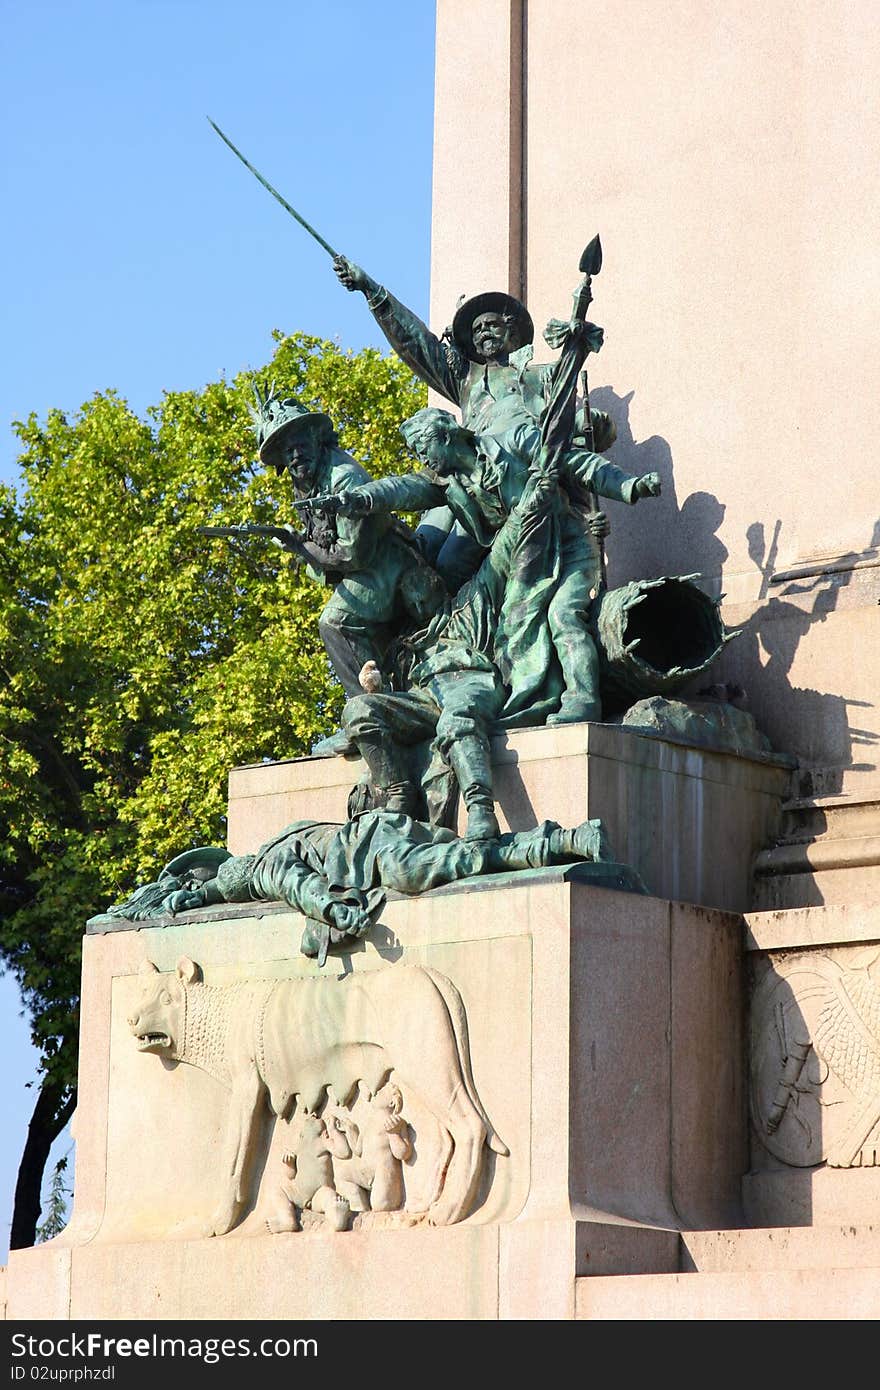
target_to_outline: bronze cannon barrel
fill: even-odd
[[[619,713],[635,701],[651,695],[669,696],[681,690],[692,680],[706,671],[736,634],[727,630],[719,613],[720,599],[712,599],[693,582],[699,576],[691,575],[636,581],[605,592],[599,600],[593,623],[600,659],[603,708],[607,714]]]

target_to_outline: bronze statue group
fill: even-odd
[[[493,797],[490,738],[503,729],[596,720],[603,717],[594,615],[604,587],[602,540],[608,528],[595,496],[631,504],[660,492],[657,474],[630,477],[601,454],[616,437],[610,418],[577,403],[578,376],[588,352],[600,349],[603,331],[585,320],[592,276],[584,274],[570,319],[549,324],[544,338],[561,353],[551,366],[532,362],[533,322],[524,306],[506,293],[481,294],[461,304],[442,340],[357,266],[337,255],[333,267],[345,288],[359,290],[396,353],[426,383],[461,409],[461,423],[448,411],[427,407],[402,424],[401,431],[417,465],[406,475],[374,480],[339,444],[331,419],[289,398],[258,397],[254,417],[260,460],[289,478],[304,525],[278,527],[274,536],[333,591],[320,618],[321,638],[347,698],[340,730],[314,752],[362,756],[370,781],[356,789],[345,825],[299,821],[249,857],[195,849],[177,858],[150,884],[107,915],[140,919],[228,902],[281,899],[308,917],[303,949],[323,962],[329,947],[361,937],[381,913],[387,888],[412,895],[472,875],[612,858],[599,821],[566,830],[549,821],[528,832],[500,835]],[[452,830],[459,794],[468,812],[463,838]],[[420,513],[420,524],[412,531],[393,513]]]

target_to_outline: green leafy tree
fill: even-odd
[[[19,424],[23,486],[20,495],[0,487],[0,959],[19,981],[40,1058],[40,1085],[19,1171],[11,1233],[12,1247],[33,1244],[39,1217],[41,1182],[50,1147],[75,1107],[80,944],[85,919],[122,898],[180,848],[225,839],[226,779],[232,765],[303,754],[336,724],[342,701],[317,633],[317,618],[327,593],[269,544],[205,540],[198,526],[292,519],[290,484],[255,462],[249,411],[254,384],[279,390],[331,415],[344,446],[378,476],[407,467],[398,423],[424,403],[424,390],[396,360],[369,349],[354,355],[313,337],[276,335],[275,353],[267,368],[194,391],[168,393],[143,421],[113,392],[95,395],[72,420],[58,411]]]
[[[61,1233],[67,1224],[68,1204],[72,1191],[67,1182],[67,1173],[70,1150],[55,1163],[51,1177],[44,1219],[37,1228],[36,1236],[37,1243],[49,1240]]]

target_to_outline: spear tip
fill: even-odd
[[[593,275],[598,274],[602,265],[602,250],[600,238],[598,233],[583,251],[578,267],[582,274]]]

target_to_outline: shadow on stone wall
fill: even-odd
[[[633,436],[628,413],[634,392],[621,396],[607,386],[590,392],[590,405],[608,412],[617,426],[618,438],[608,455],[618,466],[635,475],[657,471],[663,488],[659,498],[645,499],[632,508],[614,504],[607,506],[612,531],[607,544],[609,584],[612,588],[631,579],[700,572],[708,592],[719,593],[721,571],[729,553],[717,534],[725,516],[725,506],[710,492],[694,492],[681,505],[677,499],[671,450],[668,442],[657,434],[639,442]]]
[[[880,521],[875,522],[866,548],[835,557],[832,569],[818,565],[814,572],[794,573],[782,583],[777,568],[782,524],[777,520],[769,536],[763,521],[754,521],[747,530],[748,553],[760,574],[759,609],[740,629],[741,638],[731,645],[718,667],[717,678],[742,685],[747,704],[776,749],[795,754],[803,763],[834,770],[801,779],[803,794],[831,792],[840,788],[843,769],[868,770],[876,763],[857,761],[860,749],[877,748],[877,734],[859,726],[858,711],[865,702],[793,684],[790,675],[800,643],[814,625],[825,621],[837,608],[843,590],[852,582],[854,565],[880,556]],[[698,572],[708,593],[717,594],[722,590],[722,572],[729,552],[717,533],[725,519],[725,504],[710,492],[698,491],[678,502],[671,445],[659,434],[637,441],[630,425],[630,407],[635,393],[618,394],[612,387],[600,387],[590,392],[590,404],[611,414],[619,437],[608,455],[622,468],[635,475],[657,471],[663,484],[660,498],[645,500],[632,509],[609,503],[610,535],[606,544],[609,587],[616,587],[631,578]]]
[[[790,675],[799,644],[816,623],[823,623],[838,607],[843,591],[852,583],[855,564],[876,558],[880,544],[880,522],[875,523],[869,546],[834,558],[834,569],[816,567],[812,574],[806,566],[786,579],[775,569],[782,527],[778,520],[768,541],[762,522],[753,522],[747,530],[748,553],[761,576],[759,595],[760,607],[740,629],[740,636],[726,655],[725,668],[744,687],[761,726],[775,746],[825,770],[800,774],[799,789],[803,795],[833,793],[841,788],[843,769],[869,771],[876,762],[857,762],[859,748],[877,748],[877,733],[857,726],[851,712],[870,706],[847,697],[793,684]],[[846,672],[840,672],[845,685]]]

